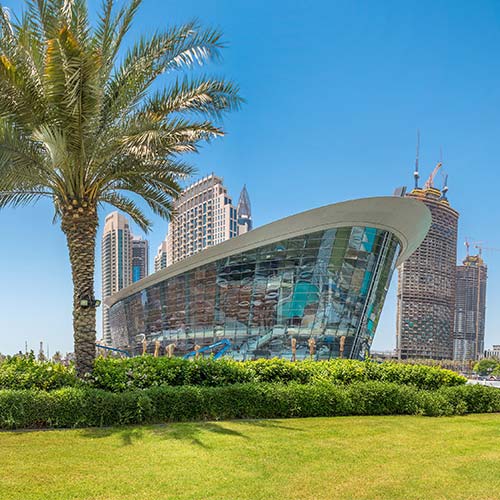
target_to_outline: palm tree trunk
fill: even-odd
[[[96,353],[96,310],[93,303],[94,295],[95,245],[98,221],[95,209],[87,209],[83,212],[73,210],[64,214],[62,220],[61,227],[66,237],[70,260],[73,284],[73,324],[76,371],[79,377],[92,372]],[[89,299],[88,307],[81,306],[82,299]]]

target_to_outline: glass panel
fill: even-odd
[[[193,351],[195,345],[203,347],[225,338],[232,344],[226,354],[236,359],[250,359],[268,357],[328,359],[339,356],[357,358],[365,356],[372,342],[389,282],[400,250],[398,241],[389,232],[367,227],[345,227],[317,232],[273,243],[201,266],[182,275],[173,277],[122,300],[109,309],[113,344],[140,354],[143,333],[150,344],[148,351],[153,352],[152,342],[157,339],[165,346],[176,343],[175,355],[184,355]],[[296,344],[295,354],[292,353],[292,338]],[[208,348],[207,355],[217,351]]]

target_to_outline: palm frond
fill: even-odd
[[[24,136],[17,130],[2,123],[0,129],[0,191],[15,190],[17,191],[23,188],[30,189],[41,185],[48,189],[53,185],[52,172],[46,168],[44,154],[38,144],[30,140]]]
[[[103,70],[103,82],[109,78],[110,72],[114,63],[122,42],[130,27],[140,5],[143,0],[133,0],[121,8],[116,15],[113,15],[114,0],[103,0],[102,12],[99,18],[93,41],[94,46],[100,51],[103,62],[102,66]]]
[[[172,197],[165,193],[162,189],[158,189],[148,183],[141,182],[140,178],[133,181],[119,181],[114,184],[114,188],[118,191],[127,191],[135,194],[141,197],[155,214],[167,220],[170,218],[173,208]]]
[[[26,0],[28,7],[28,12],[37,28],[41,36],[42,36],[47,40],[51,38],[56,34],[59,27],[64,4],[66,0]]]
[[[106,123],[126,116],[144,96],[152,83],[157,77],[165,72],[190,67],[196,64],[202,65],[212,58],[217,58],[223,45],[220,32],[216,30],[202,30],[195,21],[172,29],[164,33],[155,34],[148,39],[143,38],[130,49],[123,62],[111,78],[107,87],[104,103],[103,120]]]
[[[46,191],[41,190],[39,191],[22,190],[20,191],[0,191],[0,208],[4,208],[9,207],[14,208],[22,206],[26,206],[31,205],[43,197],[52,197],[51,193]]]
[[[209,140],[223,135],[223,131],[208,121],[200,122],[191,122],[184,119],[180,118],[166,121],[166,122],[146,127],[139,127],[138,130],[132,130],[130,134],[119,138],[121,145],[120,153],[127,155],[132,155],[139,159],[140,158],[150,159],[189,152],[198,152],[200,142]]]
[[[101,199],[101,203],[107,203],[122,211],[130,216],[134,222],[138,224],[144,232],[148,232],[151,228],[151,222],[134,202],[128,198],[116,192],[109,192],[102,195]]]
[[[17,31],[19,27],[11,23],[5,9],[0,6],[0,116],[15,120],[24,127],[29,126],[30,123],[42,121],[44,117],[45,103],[43,84],[36,64],[31,54],[23,44],[23,38],[19,38]]]
[[[244,101],[239,95],[239,87],[232,82],[221,79],[212,79],[205,76],[201,76],[193,80],[185,77],[181,80],[176,80],[174,84],[161,91],[155,92],[146,102],[140,111],[161,120],[174,113],[182,113],[191,112],[215,118],[220,118],[226,112],[238,110]]]
[[[71,9],[71,20],[69,24],[71,31],[78,40],[79,40],[80,44],[88,48],[91,40],[90,41],[91,30],[89,22],[87,6],[87,0],[73,0],[70,7]]]

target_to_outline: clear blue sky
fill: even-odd
[[[258,226],[303,210],[351,198],[391,194],[395,186],[412,183],[416,129],[421,129],[421,169],[425,178],[438,160],[441,145],[450,186],[449,200],[460,213],[459,258],[464,256],[463,236],[486,242],[485,246],[500,248],[499,201],[500,167],[500,2],[494,0],[475,2],[463,0],[373,1],[215,0],[145,0],[130,37],[194,18],[222,29],[229,44],[223,62],[206,69],[210,72],[224,75],[237,81],[247,102],[243,109],[225,120],[228,136],[205,147],[200,155],[191,158],[201,175],[214,171],[223,177],[235,199],[245,182],[252,200],[254,221]],[[58,226],[51,225],[53,210],[48,204],[39,204],[35,208],[0,211],[0,260],[2,269],[0,287],[0,351],[10,353],[23,348],[25,339],[35,349],[41,339],[49,343],[51,352],[72,350],[71,309],[71,282],[64,238]],[[484,252],[489,269],[486,347],[500,342],[500,252]],[[373,348],[390,349],[395,343],[395,285],[393,281]],[[153,253],[165,235],[166,223],[158,219],[149,237]],[[22,0],[4,0],[3,4],[18,10]],[[89,5],[95,11],[101,0],[92,0]],[[96,273],[98,295],[100,287],[100,269]]]

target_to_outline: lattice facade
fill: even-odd
[[[432,215],[432,225],[425,239],[415,252],[400,266],[398,276],[397,311],[397,354],[401,359],[412,358],[452,359],[453,354],[453,341],[455,306],[458,212],[451,208],[439,189],[433,188],[427,189],[415,189],[407,196],[421,200],[430,210]]]
[[[457,267],[456,307],[455,316],[454,347],[454,360],[474,360],[481,356],[484,350],[486,299],[487,268],[480,256],[469,256],[463,261],[463,265]]]

